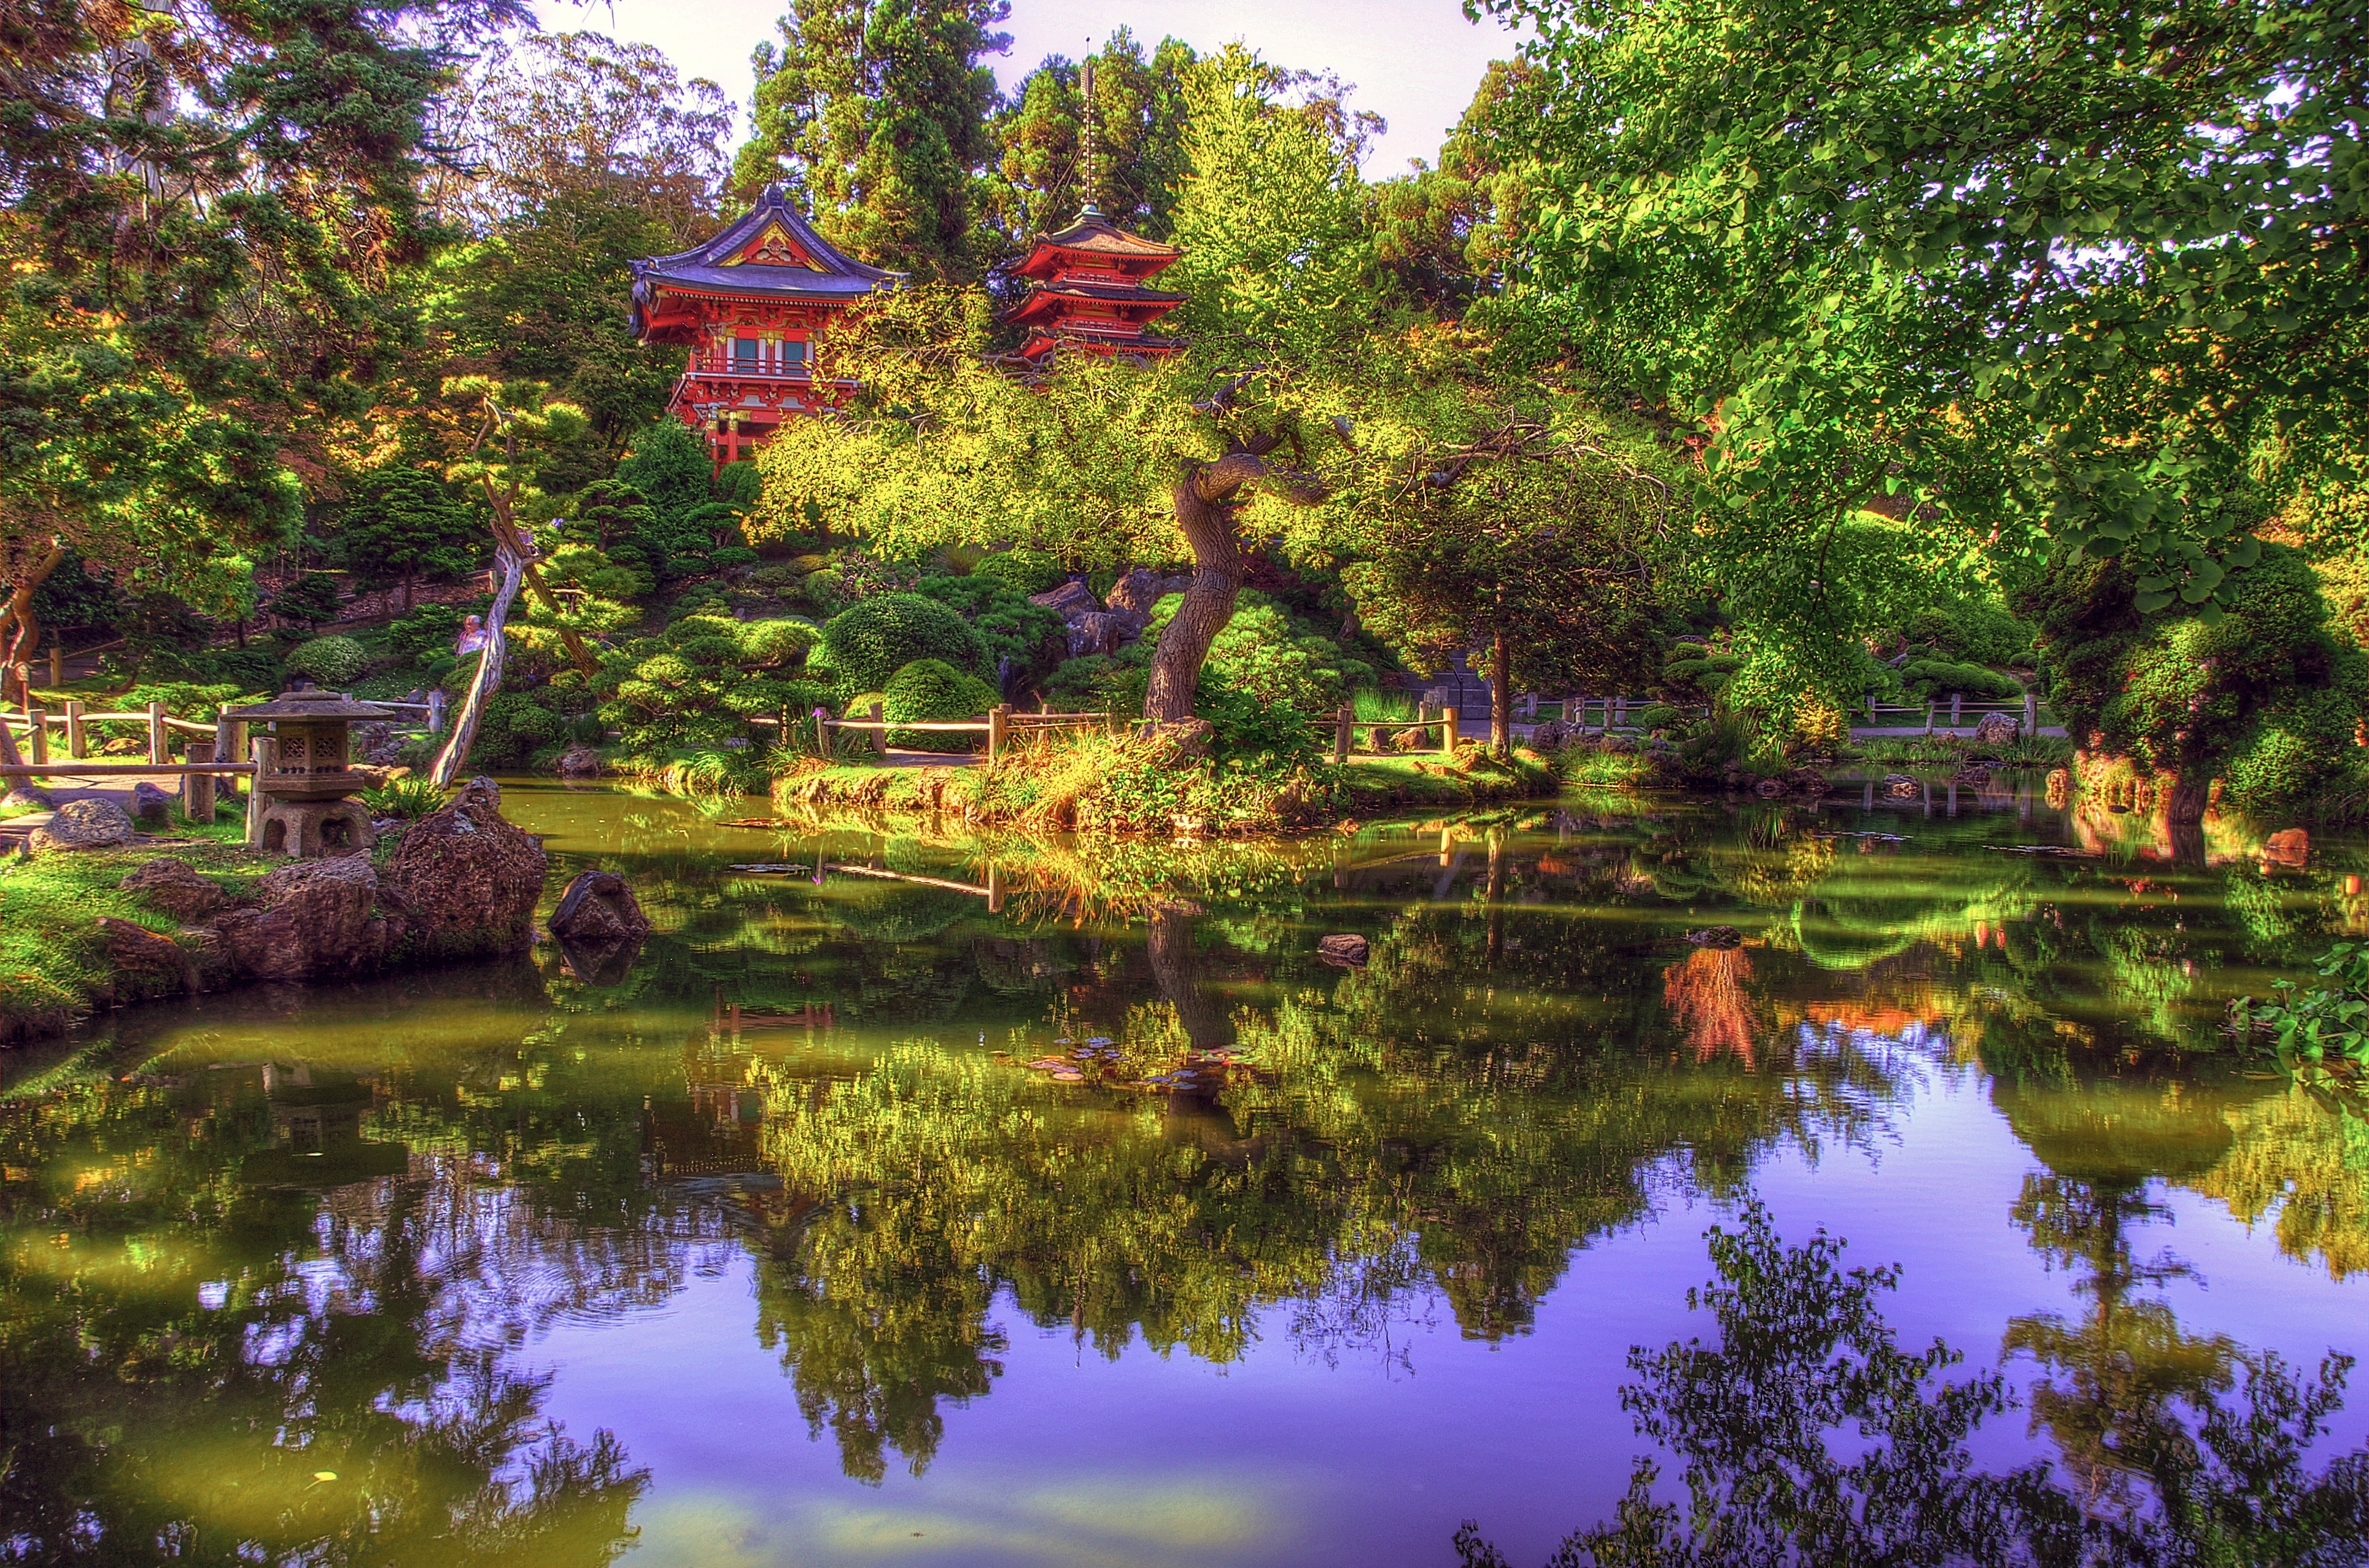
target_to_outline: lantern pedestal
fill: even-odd
[[[308,801],[267,797],[262,813],[262,847],[267,853],[286,854],[298,858],[318,858],[371,850],[378,841],[369,810],[360,800],[347,798],[326,801]]]

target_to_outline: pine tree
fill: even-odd
[[[1024,251],[1033,235],[1065,225],[1090,199],[1118,226],[1156,238],[1165,237],[1184,170],[1184,74],[1197,59],[1189,44],[1164,38],[1148,61],[1129,29],[1116,29],[1094,58],[1093,189],[1086,189],[1082,142],[1084,117],[1078,66],[1061,55],[1048,56],[1024,82],[992,126],[1000,152],[989,200],[991,219],[1012,252]]]
[[[1008,0],[792,0],[780,49],[761,45],[754,57],[756,134],[736,159],[733,182],[745,194],[776,178],[803,188],[823,236],[856,258],[946,282],[976,280],[990,258],[980,233],[980,176],[997,152],[986,123],[1000,97],[992,75],[978,61],[1010,47],[1008,36],[990,30],[1009,15]]]

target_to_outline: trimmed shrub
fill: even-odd
[[[980,678],[993,669],[984,639],[957,612],[938,601],[910,593],[891,593],[863,601],[836,615],[824,626],[821,645],[831,670],[841,682],[864,690],[882,688],[897,671],[918,659],[937,659]]]
[[[900,668],[887,683],[883,692],[884,716],[890,720],[918,723],[958,722],[981,716],[1001,699],[994,689],[984,681],[938,659],[920,659]],[[890,746],[934,752],[964,752],[978,750],[984,738],[961,732],[890,730]]]
[[[1994,666],[2028,665],[2034,656],[2034,627],[1997,606],[1968,601],[1918,612],[1902,630],[1908,644],[1927,646],[1944,659],[1960,663]]]
[[[391,623],[387,628],[387,644],[391,650],[406,662],[422,664],[438,656],[449,655],[461,632],[464,614],[462,609],[442,603],[418,606],[411,613]]]
[[[2017,699],[2023,694],[2023,687],[2013,679],[1975,664],[1957,663],[1940,659],[1912,659],[1899,669],[1898,677],[1902,688],[1921,699],[1929,700],[1954,692],[1974,698]]]
[[[1060,659],[1064,647],[1062,617],[1058,612],[1030,602],[1024,593],[998,578],[976,573],[970,576],[929,578],[917,584],[914,592],[949,605],[972,623],[1000,669],[1006,661],[1015,678],[1031,683]]]
[[[283,663],[288,676],[306,678],[324,687],[343,687],[360,676],[369,665],[369,656],[357,641],[344,636],[324,636],[301,644],[291,651]]]

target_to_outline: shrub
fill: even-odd
[[[2002,608],[1974,601],[1961,601],[1917,612],[1901,633],[1909,644],[1928,646],[1938,656],[1955,662],[1996,666],[2028,664],[2033,657],[2034,627]]]
[[[1673,728],[1684,722],[1685,716],[1678,708],[1658,704],[1642,709],[1636,716],[1635,722],[1647,730]]]
[[[339,612],[340,599],[337,579],[324,573],[305,573],[284,586],[270,597],[268,607],[272,615],[309,626],[334,620]]]
[[[502,691],[486,702],[472,750],[472,763],[498,770],[515,770],[527,766],[538,751],[565,738],[569,725],[567,718],[539,703],[531,693]]]
[[[1064,648],[1062,615],[1052,609],[1031,603],[1024,593],[998,578],[975,573],[967,577],[942,577],[924,579],[915,587],[915,593],[947,604],[973,624],[999,673],[1008,670],[1013,680],[1030,684],[1058,662]]]
[[[1001,699],[992,686],[938,659],[920,659],[900,668],[887,683],[882,695],[885,715],[888,720],[919,723],[957,722],[980,716]],[[957,752],[978,750],[983,738],[961,732],[890,730],[888,739],[891,746],[929,751]]]
[[[333,635],[316,638],[298,646],[288,654],[284,666],[290,677],[302,676],[326,687],[343,687],[360,676],[370,664],[366,649],[351,638]]]
[[[823,628],[822,646],[836,679],[860,689],[880,689],[898,670],[918,659],[938,659],[980,678],[992,670],[985,642],[968,622],[949,606],[917,594],[891,593],[863,601],[833,617]]]
[[[1059,585],[1070,574],[1051,556],[1032,551],[1015,550],[988,556],[975,567],[971,575],[1001,582],[1024,596],[1046,592]]]
[[[464,617],[462,609],[443,604],[423,605],[388,625],[386,634],[389,649],[407,663],[424,663],[437,656],[448,655],[459,635]]]
[[[604,699],[599,710],[601,720],[618,727],[629,750],[647,757],[661,756],[683,746],[711,746],[747,733],[749,717],[776,715],[785,708],[799,715],[829,698],[826,690],[798,675],[818,634],[806,622],[783,618],[739,623],[721,615],[693,614],[672,623],[660,636],[638,639],[604,656],[594,691]]]
[[[2007,700],[2021,697],[2024,688],[2011,678],[1976,664],[1957,663],[1940,659],[1911,659],[1897,671],[1900,686],[1920,699],[1930,700],[1954,692],[1968,697]]]

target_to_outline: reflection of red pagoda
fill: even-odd
[[[1145,336],[1145,327],[1182,302],[1184,296],[1148,289],[1145,282],[1182,256],[1178,248],[1122,231],[1090,203],[1067,229],[1037,238],[1029,256],[1012,269],[1036,285],[1004,319],[1029,329],[1021,355],[1035,361],[1066,349],[1100,354],[1164,356],[1183,346],[1175,339]]]
[[[897,281],[897,275],[858,262],[835,250],[816,233],[778,186],[768,186],[754,210],[706,243],[684,253],[632,261],[631,322],[642,344],[687,344],[690,352],[669,410],[706,435],[718,462],[735,461],[770,437],[785,418],[818,412],[843,398],[853,384],[814,379],[815,346],[832,316]]]

